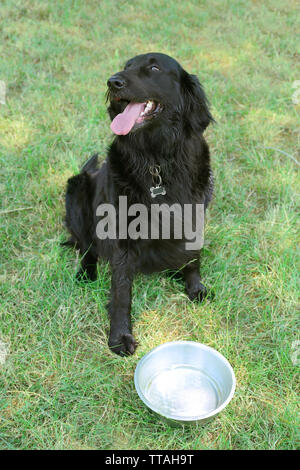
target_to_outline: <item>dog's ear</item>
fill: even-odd
[[[209,110],[209,104],[203,89],[196,75],[189,75],[186,71],[183,71],[181,82],[183,101],[183,107],[185,118],[185,122],[196,132],[203,132],[211,122],[215,122]]]

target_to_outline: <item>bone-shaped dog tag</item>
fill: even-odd
[[[151,187],[150,189],[151,197],[154,198],[159,195],[165,195],[166,193],[165,187],[161,186],[157,186],[155,187]]]

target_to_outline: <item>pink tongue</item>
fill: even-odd
[[[111,123],[110,127],[113,132],[118,135],[127,135],[130,131],[134,125],[138,118],[140,114],[145,108],[145,103],[129,103],[126,107],[124,111],[116,116]]]

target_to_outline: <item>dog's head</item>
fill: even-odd
[[[155,127],[164,125],[171,126],[180,122],[185,129],[198,133],[203,131],[213,119],[210,113],[206,97],[197,77],[189,74],[182,68],[176,60],[164,54],[158,53],[148,53],[131,58],[125,65],[124,69],[110,77],[107,83],[108,87],[107,97],[109,101],[108,111],[112,120],[111,129],[116,135],[125,135],[140,130],[150,131]]]

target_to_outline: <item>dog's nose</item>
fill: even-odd
[[[109,88],[118,90],[124,87],[125,87],[126,83],[125,79],[119,75],[114,75],[108,79],[107,84]]]

